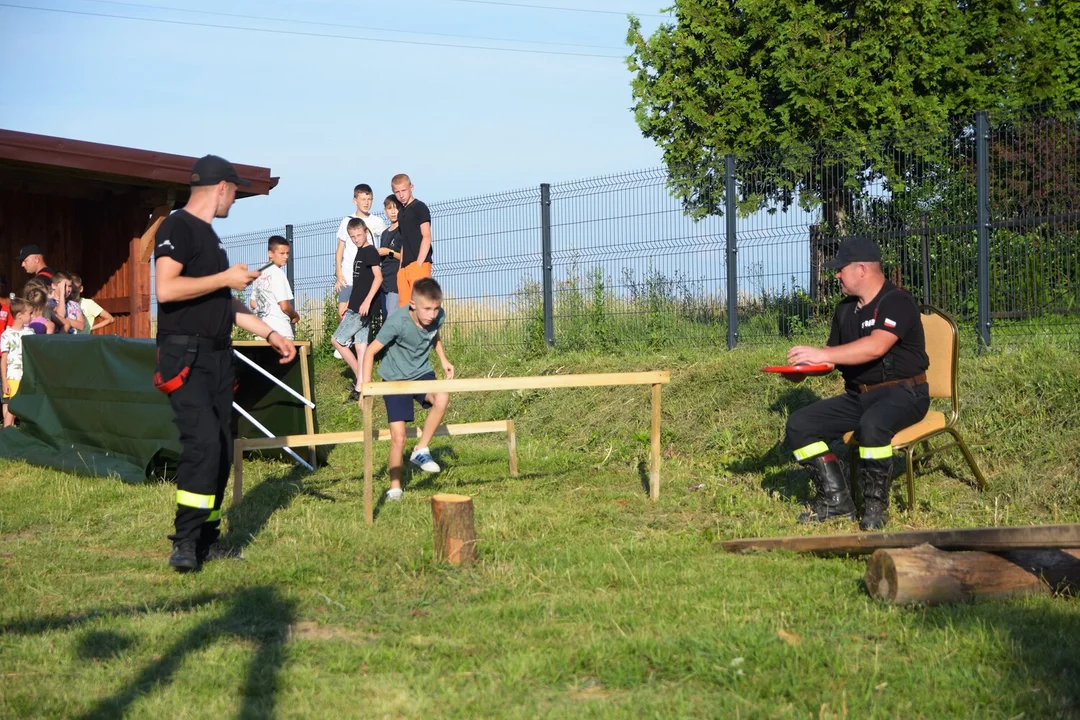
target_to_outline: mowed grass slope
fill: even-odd
[[[647,499],[648,389],[628,387],[461,395],[452,399],[449,422],[514,418],[518,428],[521,477],[510,480],[503,437],[437,438],[432,449],[446,470],[437,476],[412,475],[402,504],[379,504],[374,528],[363,524],[361,446],[337,446],[315,475],[278,462],[249,460],[244,503],[226,511],[227,538],[247,559],[211,563],[199,574],[179,577],[165,566],[174,495],[173,486],[76,477],[11,462],[0,463],[0,714],[4,717],[784,717],[1080,717],[1080,610],[1073,599],[1038,598],[934,608],[895,608],[870,600],[861,583],[865,560],[810,558],[784,553],[729,557],[711,545],[724,537],[855,531],[853,523],[808,530],[792,522],[809,491],[808,480],[779,445],[788,411],[840,389],[834,377],[793,386],[757,370],[783,357],[784,347],[629,355],[553,354],[528,359],[449,351],[461,377],[671,369],[673,382],[664,389],[662,494],[658,504]],[[904,514],[902,481],[895,484],[892,529],[1079,522],[1080,360],[1069,350],[1036,341],[1022,350],[964,357],[962,428],[991,483],[984,494],[972,489],[960,453],[942,455],[917,482],[917,506]],[[433,562],[429,497],[440,490],[473,496],[481,560],[471,568],[456,570]],[[322,431],[358,428],[358,408],[342,403],[349,389],[338,363],[320,363],[316,385]],[[376,450],[377,495],[385,489],[385,443]]]

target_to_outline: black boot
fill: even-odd
[[[886,525],[888,517],[888,509],[892,478],[892,466],[881,467],[864,463],[859,469],[859,480],[863,490],[863,513],[860,519],[860,529],[864,531],[876,531],[881,529]]]
[[[819,523],[835,518],[854,519],[855,510],[840,463],[834,454],[829,452],[801,462],[810,472],[816,492],[816,496],[810,510],[799,515],[797,519],[799,523]]]
[[[169,565],[174,568],[179,572],[189,572],[197,569],[199,564],[196,552],[196,539],[188,539],[178,540],[173,542],[173,549],[169,559]]]

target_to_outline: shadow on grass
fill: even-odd
[[[308,472],[299,465],[295,465],[285,475],[267,478],[244,494],[240,503],[229,507],[226,512],[227,530],[221,541],[225,546],[240,549],[248,546],[265,526],[274,513],[288,507],[295,496],[306,492],[303,483],[303,478]],[[313,490],[310,494],[325,499],[333,499]]]
[[[272,715],[279,686],[279,674],[285,658],[285,645],[296,614],[295,604],[278,596],[274,588],[261,586],[242,590],[231,596],[228,610],[219,617],[202,622],[161,653],[122,690],[97,702],[93,708],[80,716],[84,718],[122,718],[140,697],[170,682],[189,654],[198,653],[210,645],[223,639],[244,639],[255,643],[254,655],[248,665],[244,687],[240,690],[241,704],[239,717],[266,717]],[[94,657],[103,642],[107,650],[130,640],[111,637],[105,642],[95,633],[83,639],[80,656]]]
[[[144,667],[123,689],[111,696],[100,700],[80,718],[122,718],[139,698],[171,681],[189,654],[197,653],[216,642],[238,638],[252,641],[255,646],[254,655],[248,665],[244,686],[240,691],[241,702],[240,717],[267,717],[273,715],[289,630],[296,618],[295,602],[280,597],[274,587],[258,586],[233,593],[202,593],[186,598],[91,609],[76,614],[45,616],[0,624],[0,635],[35,635],[57,630],[78,630],[79,626],[101,618],[124,619],[155,614],[171,615],[191,612],[218,603],[228,603],[224,614],[202,622],[169,647],[154,655],[153,662]],[[120,658],[137,644],[136,638],[116,631],[96,630],[85,633],[76,646],[76,656],[88,662]]]
[[[1080,615],[1077,611],[1077,598],[1055,598],[1050,606],[1024,607],[1013,601],[978,602],[921,609],[917,612],[924,625],[943,634],[962,632],[969,627],[972,633],[1000,636],[1005,655],[1003,659],[1011,682],[997,691],[1039,700],[1046,705],[1029,715],[1080,719],[1080,654],[1075,641],[1080,635]]]

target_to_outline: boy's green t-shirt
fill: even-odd
[[[445,312],[441,307],[435,320],[428,327],[420,327],[414,321],[408,308],[403,308],[389,316],[375,340],[386,346],[385,354],[378,368],[378,373],[384,381],[416,380],[433,371],[429,358],[429,354],[435,343],[436,337],[444,321]]]

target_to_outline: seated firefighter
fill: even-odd
[[[893,434],[923,419],[930,404],[926,374],[929,364],[918,306],[912,295],[887,280],[882,273],[880,248],[868,239],[854,238],[843,243],[827,267],[835,271],[846,297],[835,310],[826,347],[796,346],[787,353],[790,363],[828,364],[840,369],[845,382],[845,394],[820,401],[790,414],[785,435],[797,461],[809,469],[817,493],[810,511],[800,514],[798,522],[815,523],[835,518],[854,519],[855,509],[840,463],[826,443],[852,430],[859,447],[859,475],[864,502],[859,528],[874,531],[885,526],[892,475]]]

